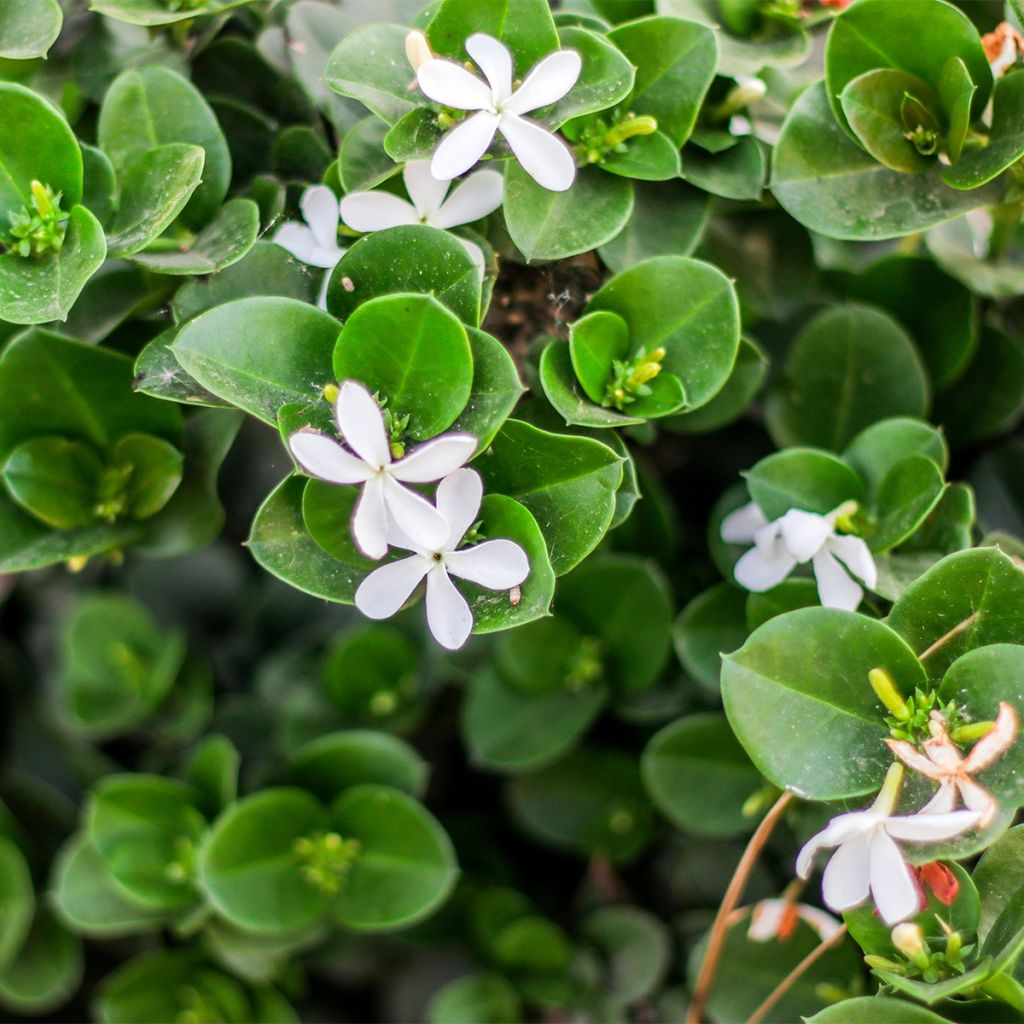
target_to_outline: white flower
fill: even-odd
[[[359,547],[369,558],[382,558],[387,551],[389,533],[394,526],[426,545],[444,543],[450,532],[449,524],[440,512],[422,496],[402,485],[437,481],[465,463],[473,455],[478,441],[470,435],[455,433],[443,435],[421,445],[399,460],[393,461],[383,416],[375,400],[361,384],[348,380],[341,385],[334,409],[336,424],[350,451],[333,439],[309,428],[291,434],[288,441],[292,455],[307,474],[334,484],[362,484],[362,491],[352,518],[352,536]]]
[[[786,579],[797,565],[811,561],[822,606],[854,611],[860,603],[864,590],[849,574],[858,577],[870,590],[877,584],[877,570],[870,550],[860,537],[836,533],[836,521],[856,507],[852,502],[845,503],[825,516],[792,508],[779,519],[769,522],[755,503],[751,502],[726,517],[721,525],[721,538],[728,543],[753,542],[755,546],[741,556],[733,570],[737,582],[749,591],[760,592],[770,590]]]
[[[565,96],[577,81],[583,64],[578,52],[564,49],[550,54],[535,65],[517,90],[512,90],[513,66],[509,50],[493,36],[477,33],[466,39],[466,50],[486,76],[486,83],[453,61],[436,58],[423,62],[417,69],[418,84],[427,97],[445,106],[475,112],[445,135],[433,156],[430,169],[435,178],[447,181],[462,174],[480,160],[499,131],[526,172],[543,187],[553,191],[567,191],[577,172],[571,149],[539,123],[520,115],[549,105]]]
[[[1015,709],[1009,703],[1001,702],[996,720],[991,730],[976,743],[964,758],[948,733],[945,718],[939,713],[933,711],[929,723],[931,738],[923,744],[923,754],[907,741],[887,739],[886,742],[895,755],[909,767],[940,783],[938,789],[921,813],[944,813],[955,809],[959,793],[965,807],[979,814],[979,827],[984,828],[991,824],[998,813],[998,804],[994,796],[970,776],[992,765],[1012,745],[1018,729],[1018,719]]]
[[[426,577],[426,609],[428,625],[437,642],[451,650],[460,648],[469,636],[473,623],[471,608],[450,580],[452,575],[493,590],[507,590],[523,582],[530,571],[527,555],[518,544],[506,539],[490,540],[461,550],[457,548],[478,514],[483,490],[480,476],[472,469],[459,469],[442,480],[437,489],[437,508],[447,524],[447,534],[440,543],[427,543],[414,535],[404,537],[401,527],[391,533],[391,542],[396,546],[414,552],[413,556],[381,566],[363,580],[356,592],[355,604],[368,618],[383,619],[395,615],[421,581]]]
[[[407,162],[403,171],[404,182],[411,202],[385,191],[365,191],[349,193],[340,201],[341,217],[348,226],[360,232],[376,231],[398,226],[424,224],[441,229],[448,229],[477,221],[501,206],[504,178],[498,171],[484,170],[472,174],[448,195],[450,181],[441,181],[432,176],[429,160]],[[483,265],[483,257],[479,247],[466,239],[460,240],[479,267]]]
[[[902,766],[895,762],[890,768],[878,797],[868,809],[839,815],[823,830],[809,840],[801,850],[797,862],[797,874],[804,879],[809,878],[816,853],[823,848],[836,848],[824,871],[823,898],[829,908],[839,913],[862,904],[870,895],[886,925],[893,925],[915,914],[919,910],[920,898],[917,882],[896,840],[924,843],[948,840],[978,825],[979,814],[968,810],[901,816],[892,816],[903,774]]]
[[[324,184],[305,189],[300,201],[300,207],[305,223],[287,222],[277,228],[271,240],[285,249],[297,259],[308,265],[329,270],[333,269],[346,251],[338,245],[339,202],[333,191]],[[322,308],[326,308],[326,294],[330,273],[325,276],[317,304]]]
[[[762,900],[752,908],[750,922],[747,933],[748,938],[756,942],[764,942],[772,940],[789,941],[796,929],[797,923],[802,920],[817,933],[823,943],[833,938],[843,926],[831,915],[815,907],[781,898]]]

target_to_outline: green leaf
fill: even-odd
[[[614,150],[601,159],[599,166],[605,171],[629,179],[649,181],[664,181],[678,178],[680,170],[680,160],[678,150],[667,136],[658,130],[650,134],[634,137],[623,144],[625,152],[621,153]]]
[[[383,144],[385,154],[394,172],[396,163],[403,163],[414,160],[429,159],[444,135],[444,130],[439,122],[439,115],[430,107],[416,107],[400,118],[386,134]]]
[[[384,140],[389,128],[378,118],[372,116],[363,119],[344,135],[339,149],[338,164],[339,178],[345,193],[371,190],[395,174],[399,170],[384,148]]]
[[[59,252],[25,258],[12,251],[0,256],[0,319],[19,324],[43,323],[54,320],[65,320],[86,282],[102,264],[106,253],[106,246],[102,226],[84,206],[75,206],[71,210],[63,243]]]
[[[33,1016],[45,1014],[66,1002],[80,986],[83,972],[83,955],[81,939],[65,928],[47,907],[39,907],[26,940],[18,956],[0,976],[0,1003],[13,1012]]]
[[[848,500],[863,501],[864,485],[856,473],[842,460],[824,451],[802,448],[791,448],[766,457],[757,463],[747,474],[747,484],[752,498],[769,520],[777,519],[793,507],[821,514],[829,512]]]
[[[331,823],[327,811],[313,796],[297,788],[267,788],[244,798],[226,809],[215,822],[200,852],[198,867],[201,889],[219,913],[237,927],[260,933],[292,931],[313,923],[327,912],[331,899],[302,875],[302,860],[295,841],[324,833]]]
[[[267,498],[256,513],[247,545],[257,563],[273,575],[306,593],[333,601],[353,604],[355,588],[374,564],[358,554],[348,540],[352,561],[341,561],[333,549],[330,554],[314,539],[303,518],[303,491],[320,484],[294,474],[286,478]],[[348,521],[348,516],[338,518],[334,506],[329,506],[325,520],[339,538],[348,533],[341,526]],[[335,495],[353,505],[357,494],[355,489],[324,485]]]
[[[622,460],[608,446],[586,438],[561,436],[544,431],[518,420],[509,419],[496,436],[490,449],[477,463],[487,488],[518,500],[534,515],[547,543],[553,569],[557,575],[564,574],[586,556],[599,542],[608,528],[614,512],[616,491],[622,479]]]
[[[0,57],[7,59],[24,60],[36,57],[44,57],[59,35],[63,19],[62,12],[57,0],[12,0],[0,7]]]
[[[251,199],[230,199],[193,240],[177,245],[174,249],[162,252],[154,250],[137,252],[132,257],[133,262],[157,273],[177,276],[205,274],[213,274],[239,261],[250,251],[257,240],[260,231],[259,208]]]
[[[575,689],[564,689],[547,693],[526,693],[503,682],[496,672],[487,669],[474,677],[461,708],[460,730],[472,761],[486,768],[511,774],[529,771],[552,762],[572,747],[597,716],[606,702],[607,692],[603,687],[590,685]],[[512,635],[517,637],[524,631],[518,631]]]
[[[572,118],[613,107],[628,96],[634,84],[634,71],[630,61],[616,45],[599,34],[582,27],[567,26],[558,28],[558,38],[562,48],[575,50],[583,60],[579,78],[568,94],[554,104],[547,113],[541,115],[544,122],[554,128]]]
[[[580,169],[571,190],[554,192],[542,187],[513,159],[506,166],[504,213],[509,234],[527,261],[560,259],[593,249],[611,240],[623,229],[631,213],[633,202],[632,189],[628,180],[604,173],[594,166]]]
[[[772,783],[813,801],[850,798],[875,791],[892,756],[882,742],[889,732],[883,720],[885,711],[868,682],[868,672],[877,667],[887,671],[901,693],[908,695],[926,684],[924,669],[904,640],[885,624],[858,614],[825,608],[804,608],[771,619],[755,631],[741,649],[723,658],[722,697],[733,730],[756,766]],[[812,736],[828,735],[828,744],[816,744]]]
[[[746,620],[747,594],[730,583],[719,583],[690,600],[672,626],[672,637],[678,658],[688,673],[704,688],[713,695],[719,692],[722,656],[735,650],[744,642],[749,633]]]
[[[896,464],[886,475],[879,487],[875,502],[876,521],[873,530],[867,538],[873,551],[887,551],[910,538],[940,502],[946,487],[941,471],[933,460],[926,455],[915,454]]]
[[[115,208],[116,180],[113,166],[104,152],[96,147],[80,143],[83,166],[83,184],[82,205],[86,206],[101,223],[107,223]]]
[[[361,304],[380,295],[411,292],[430,294],[450,309],[468,326],[477,327],[482,316],[480,272],[463,245],[452,234],[424,225],[412,225],[393,228],[375,232],[357,241],[345,254],[331,275],[327,296],[327,305],[332,314],[344,320]]]
[[[616,863],[633,860],[649,841],[652,819],[652,809],[643,791],[636,760],[622,752],[589,745],[552,766],[527,775],[517,776],[508,783],[506,794],[513,819],[531,836],[545,845],[589,857],[601,854]]]
[[[388,124],[393,124],[418,105],[415,93],[409,91],[409,86],[416,76],[405,54],[405,42],[409,29],[395,24],[371,24],[360,28],[345,37],[331,54],[323,77],[330,89],[359,101]]]
[[[446,984],[431,997],[426,1009],[426,1020],[432,1024],[474,1024],[485,1020],[493,1024],[517,1024],[522,1018],[522,1004],[516,988],[498,973],[481,973],[466,976]]]
[[[1021,867],[1024,860],[1024,826],[1019,825],[1010,829],[994,842],[983,854],[972,875],[973,881],[977,887],[981,903],[981,919],[978,925],[978,935],[983,940],[1001,912],[1024,887],[1024,878],[1021,874]]]
[[[129,472],[125,490],[125,513],[135,519],[148,519],[164,508],[182,482],[185,458],[178,449],[163,440],[140,433],[134,433],[123,436],[114,448],[113,457],[115,465]]]
[[[145,432],[176,444],[181,436],[181,413],[174,406],[131,391],[132,361],[119,353],[83,344],[37,328],[24,332],[6,345],[0,358],[0,453],[4,458],[19,443],[40,436],[60,436],[86,441],[105,455],[111,453],[117,440],[127,432]]]
[[[212,817],[235,801],[238,795],[239,772],[241,757],[237,749],[227,736],[212,733],[199,741],[190,753],[182,771],[182,778],[199,793],[198,801],[200,809]]]
[[[94,525],[100,520],[97,511],[98,496],[97,490],[104,466],[94,449],[88,444],[59,437],[39,437],[22,443],[12,450],[0,472],[9,493],[19,505],[37,519],[56,529],[76,529]]]
[[[334,906],[334,917],[341,926],[352,929],[380,931],[409,926],[430,914],[449,897],[459,872],[454,849],[449,838],[437,820],[413,798],[397,790],[383,786],[363,785],[347,790],[332,804],[330,816],[332,825],[342,836],[359,842],[359,852]]]
[[[442,0],[428,23],[427,32],[431,47],[436,53],[465,60],[464,42],[469,36],[482,32],[502,41],[513,55],[515,77],[523,77],[545,55],[558,48],[558,39],[547,0],[497,0],[481,5],[469,0]]]
[[[287,403],[309,404],[317,399],[316,385],[328,383],[332,374],[331,359],[340,326],[328,313],[298,300],[276,297],[248,297],[229,302],[199,315],[182,327],[171,348],[182,367],[208,391],[276,427],[278,410]]]
[[[200,147],[183,143],[170,143],[156,148],[142,156],[125,174],[122,182],[118,210],[108,232],[107,245],[112,258],[128,256],[138,252],[159,236],[179,214],[200,183],[205,155]]]
[[[850,305],[826,310],[813,319],[799,334],[790,349],[781,379],[770,392],[766,411],[771,434],[779,445],[807,444],[838,450],[846,446],[858,432],[877,421],[894,416],[923,416],[928,404],[928,382],[921,359],[912,342],[898,324],[882,312],[866,307]]]
[[[939,97],[949,125],[946,137],[946,149],[948,157],[954,164],[959,161],[970,127],[973,98],[977,88],[964,61],[960,57],[952,56],[944,64],[937,83]]]
[[[671,939],[667,928],[657,917],[639,908],[621,904],[600,907],[589,914],[581,924],[581,935],[597,947],[602,954],[609,972],[608,985],[615,1000],[624,1004],[634,1004],[649,997],[662,984],[671,962]]]
[[[384,733],[367,730],[351,730],[321,736],[301,746],[293,755],[286,779],[288,784],[308,790],[327,805],[350,787],[366,784],[385,785],[418,797],[426,788],[428,773],[427,765],[416,751],[401,739]],[[353,657],[371,652],[352,649]],[[382,635],[382,640],[402,635],[391,631],[392,636]],[[350,670],[359,671],[358,664],[350,664]],[[375,653],[384,653],[386,646]]]
[[[720,153],[710,154],[695,145],[689,146],[683,151],[681,173],[682,177],[695,186],[715,195],[734,200],[760,200],[765,184],[767,161],[764,149],[757,139],[747,136]]]
[[[648,258],[665,255],[688,256],[697,246],[708,220],[711,205],[707,195],[681,181],[641,183],[634,186],[634,203],[631,215],[624,228],[612,239],[599,247],[599,256],[613,271],[620,272]]]
[[[159,775],[106,775],[93,790],[86,813],[89,835],[114,878],[139,904],[168,912],[189,906],[197,900],[188,869],[184,866],[177,874],[170,870],[175,863],[187,863],[195,846],[206,829],[206,822],[193,805],[195,791],[183,783]]]
[[[21,949],[29,932],[35,908],[35,899],[32,880],[25,858],[13,840],[0,835],[0,928],[0,971],[5,970],[14,961]]]
[[[948,468],[949,454],[944,437],[938,429],[920,420],[898,417],[877,422],[866,428],[855,437],[843,453],[843,459],[854,467],[867,483],[869,494],[873,495],[894,467],[911,455],[922,455],[931,460],[942,473]]]
[[[952,554],[944,558],[905,589],[891,610],[886,622],[917,651],[924,652],[952,629],[967,623],[926,659],[929,677],[938,681],[958,657],[975,648],[993,644],[1024,644],[1024,570],[997,548],[984,547]]]
[[[804,226],[832,238],[855,240],[878,240],[912,234],[954,218],[971,209],[999,200],[991,190],[958,191],[943,184],[938,167],[926,173],[908,176],[881,165],[849,138],[829,109],[823,84],[805,89],[789,112],[773,154],[770,188],[781,206]],[[930,0],[912,0],[916,5]],[[868,6],[878,8],[877,0]]]
[[[723,717],[712,712],[684,717],[663,728],[648,743],[641,758],[641,770],[647,792],[655,806],[674,826],[699,836],[729,837],[750,832],[754,820],[743,811],[745,802],[762,787],[763,783]]]
[[[683,257],[665,256],[644,261],[617,275],[596,293],[587,311],[611,311],[627,322],[632,350],[650,352],[659,347],[667,350],[661,366],[681,380],[690,408],[697,408],[709,401],[726,383],[736,358],[740,329],[738,304],[732,282],[711,264]]]
[[[161,0],[90,0],[90,8],[109,17],[135,25],[150,26],[166,25],[197,17],[218,14],[249,4],[253,0],[207,0],[197,9],[186,5],[176,10]]]
[[[934,89],[938,89],[944,66],[950,57],[955,56],[963,60],[977,89],[973,104],[974,117],[980,115],[988,101],[992,86],[992,76],[977,30],[964,12],[944,0],[909,0],[895,8],[884,0],[861,0],[856,10],[846,9],[835,19],[828,37],[825,55],[825,73],[829,100],[838,122],[845,124],[839,98],[848,84],[863,73],[882,68],[894,68],[916,76]]]
[[[697,113],[714,76],[718,55],[714,32],[707,26],[677,18],[652,16],[630,21],[612,30],[608,36],[636,68],[636,79],[628,106],[631,111],[656,117],[660,130],[669,136],[678,148],[686,141],[695,124]]]
[[[30,201],[32,180],[37,180],[62,195],[62,206],[66,211],[82,199],[83,171],[81,151],[73,133],[58,109],[29,89],[11,82],[0,82],[0,104],[5,112],[0,131],[0,221],[6,229],[9,214],[21,211]]]
[[[165,914],[162,910],[143,906],[129,896],[114,880],[103,858],[86,832],[80,832],[70,838],[58,853],[54,863],[51,891],[55,908],[63,919],[77,932],[90,937],[109,938],[157,930]]]
[[[231,178],[231,159],[225,139],[214,114],[199,91],[187,80],[169,68],[154,65],[123,71],[109,87],[100,110],[97,131],[100,146],[112,161],[119,180],[123,181],[131,168],[151,150],[167,143],[188,143],[202,147],[205,152],[202,183],[193,194],[181,215],[182,221],[195,231],[213,219],[225,197]]]
[[[873,1024],[883,1019],[890,1024],[946,1024],[947,1019],[917,1004],[885,996],[862,996],[844,1000],[826,1008],[806,1019],[808,1024]]]
[[[938,126],[937,117],[938,99],[930,85],[914,75],[892,68],[877,68],[859,75],[845,85],[839,98],[841,108],[853,133],[871,155],[888,168],[905,173],[917,173],[929,170],[935,164],[935,154],[923,155],[906,135],[918,125],[905,123],[904,111],[908,96],[932,114],[933,123],[923,126],[937,132]]]
[[[487,447],[514,409],[524,390],[515,363],[502,343],[493,336],[473,327],[467,327],[467,333],[473,358],[473,375],[469,400],[452,426],[452,430],[468,433],[477,438],[481,452]]]
[[[334,375],[340,381],[354,379],[364,384],[370,392],[377,394],[394,416],[409,416],[408,433],[414,440],[425,440],[440,434],[456,420],[469,399],[473,374],[472,352],[465,329],[457,317],[436,299],[426,294],[382,295],[361,304],[347,318],[339,336],[333,358]]]

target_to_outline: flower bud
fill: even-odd
[[[896,926],[891,933],[891,939],[894,947],[902,953],[916,965],[923,968],[929,965],[928,949],[921,927],[914,922],[905,922]]]
[[[414,71],[418,71],[419,67],[434,57],[426,37],[421,31],[413,30],[407,36],[405,42],[405,50],[407,58]]]
[[[982,738],[992,731],[996,723],[992,721],[980,721],[959,726],[950,733],[950,739],[959,744],[973,742]]]
[[[337,400],[339,393],[339,388],[334,383],[327,383],[322,388],[322,395],[324,399],[333,405]]]
[[[900,694],[891,676],[883,668],[874,668],[868,672],[869,682],[879,699],[883,704],[898,721],[905,722],[910,719],[911,714],[904,700]]]

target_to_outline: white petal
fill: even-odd
[[[893,817],[886,819],[884,826],[886,832],[897,839],[923,843],[943,841],[953,838],[973,828],[977,824],[978,816],[974,811],[961,810],[944,813],[917,814],[910,816]]]
[[[781,534],[788,550],[800,563],[807,562],[822,548],[834,529],[826,517],[798,509],[791,509],[778,521]]]
[[[755,592],[762,592],[772,589],[786,579],[795,567],[796,561],[785,550],[780,542],[772,554],[767,555],[755,547],[750,549],[738,560],[734,569],[734,575],[737,582],[746,589]]]
[[[870,845],[870,877],[871,893],[879,913],[886,924],[891,926],[917,913],[920,907],[921,899],[919,890],[912,872],[896,843],[880,828],[872,837]]]
[[[318,248],[312,231],[307,225],[296,222],[286,222],[279,226],[272,237],[272,241],[283,248],[301,262],[307,264],[311,264],[313,254]]]
[[[482,170],[471,175],[457,186],[451,194],[428,220],[431,225],[442,229],[446,229],[472,223],[496,210],[502,203],[504,183],[503,175],[494,170]]]
[[[338,248],[339,202],[333,191],[327,185],[318,185],[306,189],[301,197],[300,205],[304,218],[311,229],[321,249],[329,251]]]
[[[864,591],[850,576],[834,556],[827,550],[823,550],[813,557],[813,570],[816,578],[819,597],[822,606],[850,611],[855,611],[859,605]]]
[[[922,815],[933,814],[945,814],[953,811],[957,803],[957,790],[951,779],[946,779],[941,781],[934,795],[917,813]]]
[[[463,110],[487,110],[493,108],[493,97],[491,88],[482,80],[460,65],[446,59],[433,59],[422,64],[417,70],[417,80],[421,89],[427,97],[446,106]]]
[[[855,835],[838,847],[825,868],[822,883],[822,893],[825,904],[833,910],[839,912],[856,906],[864,902],[869,896],[870,884],[869,870],[870,866],[869,851],[872,844],[871,833]]]
[[[452,650],[462,647],[471,632],[473,621],[471,611],[468,604],[452,583],[443,567],[439,564],[428,573],[427,580],[426,608],[428,625],[433,636],[443,647]]]
[[[438,437],[418,446],[403,458],[392,464],[391,473],[395,479],[409,483],[426,483],[438,480],[464,465],[472,456],[477,446],[477,439],[469,434],[451,433]]]
[[[500,103],[508,99],[511,94],[513,71],[511,56],[508,49],[497,39],[487,34],[477,33],[466,39],[465,46],[467,53],[482,70],[491,87],[494,103]]]
[[[329,271],[322,274],[322,279],[317,298],[317,306],[323,310],[327,311],[327,294],[329,287],[331,276]]]
[[[823,942],[828,941],[839,933],[844,928],[843,924],[827,913],[815,907],[803,904],[798,904],[799,917],[815,930]]]
[[[447,539],[449,529],[447,521],[426,499],[397,482],[389,475],[384,476],[384,499],[389,517],[414,545],[416,550],[435,551],[441,550]]]
[[[422,218],[431,223],[430,218],[438,212],[448,191],[449,182],[436,179],[430,171],[431,161],[425,159],[407,162],[403,170],[403,180],[418,219]]]
[[[871,816],[863,812],[851,812],[837,816],[821,831],[806,842],[799,853],[796,864],[797,875],[804,879],[808,878],[813,867],[814,858],[819,850],[840,845],[859,833],[865,833],[873,827]]]
[[[445,546],[447,551],[455,549],[479,514],[483,491],[482,479],[473,469],[464,468],[456,470],[445,477],[438,486],[435,499],[437,508],[449,524],[450,533]]]
[[[388,551],[388,517],[384,499],[384,478],[378,475],[370,479],[364,486],[354,511],[351,528],[353,538],[360,549],[366,556],[375,559],[382,558]]]
[[[843,562],[853,575],[860,579],[870,590],[877,586],[877,568],[869,548],[862,538],[850,535],[834,535],[828,540],[827,545],[834,555]]]
[[[790,901],[783,899],[767,899],[759,902],[752,908],[750,924],[746,935],[750,940],[758,942],[766,942],[777,937],[784,918],[791,913],[793,905]]]
[[[1018,728],[1018,717],[1014,707],[1005,701],[1000,703],[997,716],[993,729],[978,741],[964,760],[963,769],[968,772],[981,771],[993,763],[1013,744]]]
[[[481,281],[486,268],[484,254],[481,248],[470,240],[456,236],[459,242],[469,255],[476,267],[479,275]]]
[[[985,828],[993,821],[998,813],[999,806],[993,794],[971,778],[965,776],[957,779],[957,786],[967,809],[978,814],[978,828]]]
[[[301,430],[291,435],[287,441],[292,454],[303,470],[310,475],[334,484],[353,484],[365,482],[372,475],[372,471],[361,459],[347,451],[336,441],[313,430]]]
[[[543,187],[556,192],[566,191],[573,183],[576,173],[576,165],[572,152],[563,142],[536,122],[511,114],[504,114],[501,118],[498,127],[523,169]]]
[[[355,595],[355,606],[366,616],[373,619],[386,619],[395,614],[404,604],[418,584],[431,568],[431,563],[417,554],[411,557],[382,566],[371,573],[360,583]]]
[[[943,774],[941,769],[928,757],[921,753],[909,742],[901,740],[886,739],[885,742],[892,752],[907,766],[931,779],[939,779]]]
[[[363,385],[351,380],[342,383],[335,406],[335,417],[338,428],[347,444],[375,470],[391,464],[390,450],[382,413],[376,401]]]
[[[525,552],[519,544],[506,539],[495,539],[462,550],[446,552],[444,561],[449,572],[461,578],[493,590],[506,590],[523,582],[529,574],[529,561]]]
[[[582,68],[582,59],[575,50],[561,50],[547,56],[534,66],[521,85],[504,105],[504,111],[515,114],[523,114],[555,102],[567,94],[577,82]]]
[[[727,543],[748,543],[752,542],[757,531],[766,526],[768,522],[760,508],[755,502],[751,501],[728,515],[722,521],[720,529],[721,539]]]
[[[357,231],[366,232],[382,230],[393,227],[417,224],[421,222],[412,204],[390,193],[371,191],[367,192],[352,192],[341,200],[341,215],[346,225]]]
[[[459,124],[444,136],[433,156],[430,169],[435,178],[446,181],[455,178],[469,170],[485,153],[493,138],[499,122],[499,115],[486,111],[480,111]]]

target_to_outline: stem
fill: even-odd
[[[780,818],[794,797],[791,792],[783,792],[760,823],[751,838],[736,868],[711,927],[706,953],[700,968],[695,986],[693,998],[686,1017],[687,1024],[700,1024],[704,1007],[710,992],[721,956],[723,952],[731,917],[739,902],[751,872],[761,852]]]
[[[956,636],[968,629],[978,620],[980,613],[975,612],[949,630],[928,647],[923,653],[919,655],[919,660],[924,661]]]
[[[840,943],[848,931],[845,923],[835,934],[817,946],[787,974],[748,1019],[747,1024],[760,1024],[802,975],[827,952]]]

